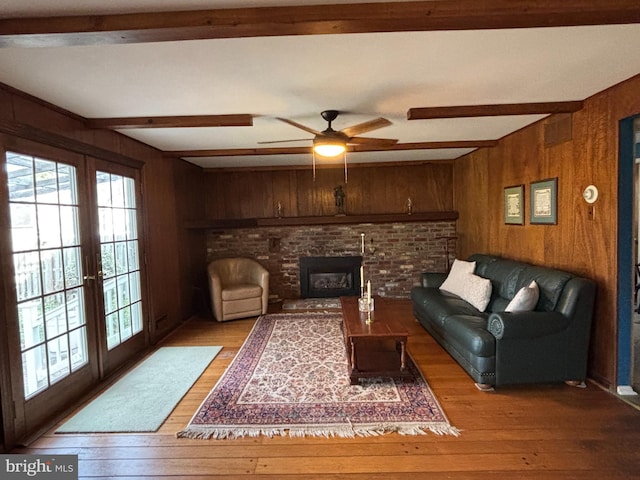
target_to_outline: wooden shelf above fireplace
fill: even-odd
[[[315,216],[268,218],[228,219],[196,221],[187,223],[186,228],[191,229],[225,229],[282,226],[324,225],[333,224],[387,223],[397,223],[458,220],[458,211],[434,211],[409,214],[377,214],[355,215]]]

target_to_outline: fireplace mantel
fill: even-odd
[[[185,227],[191,229],[247,228],[256,227],[291,226],[372,223],[401,223],[414,222],[437,221],[458,220],[458,211],[434,211],[428,212],[414,213],[410,215],[406,213],[384,214],[346,215],[267,218],[227,219],[190,222]]]

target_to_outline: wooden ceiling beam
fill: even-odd
[[[174,157],[211,157],[261,155],[311,154],[311,146],[306,147],[293,147],[259,148],[221,149],[199,150],[169,151],[164,152],[166,155]],[[430,142],[400,143],[390,147],[369,147],[362,145],[348,146],[348,152],[355,152],[391,151],[410,150],[444,149],[463,148],[474,148],[493,147],[497,145],[497,140],[480,140],[476,141],[452,141]]]
[[[523,115],[540,114],[572,113],[581,109],[583,105],[583,101],[568,101],[566,102],[552,102],[486,105],[455,106],[414,108],[410,108],[407,113],[407,120],[413,120],[472,117],[489,116]]]
[[[192,11],[156,12],[110,15],[96,15],[0,19],[0,47],[38,47],[136,43],[201,39],[382,32],[497,29],[640,23],[640,3],[636,0],[566,0],[559,2],[532,0],[430,0],[410,2],[353,4],[221,9]]]
[[[253,126],[253,115],[247,114],[230,114],[228,115],[207,115],[185,116],[140,117],[104,118],[100,118],[86,119],[85,123],[88,128],[103,129],[164,128],[209,127]]]

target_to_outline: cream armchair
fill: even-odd
[[[269,290],[269,272],[256,261],[248,258],[226,258],[213,261],[208,265],[208,278],[214,318],[219,321],[250,317],[267,313]]]

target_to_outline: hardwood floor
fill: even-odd
[[[209,319],[193,318],[172,335],[161,345],[220,345],[224,348],[158,431],[150,434],[55,434],[51,431],[17,453],[78,454],[80,478],[105,479],[225,479],[306,480],[316,478],[340,480],[486,479],[496,475],[506,479],[618,480],[640,477],[640,411],[590,383],[586,389],[557,385],[506,387],[487,393],[478,391],[469,377],[412,317],[410,301],[398,300],[398,312],[410,332],[409,351],[428,381],[453,425],[462,430],[460,437],[435,435],[413,436],[388,435],[356,439],[266,437],[220,440],[177,439],[174,433],[183,428],[230,362],[252,327],[255,319],[218,323]]]

